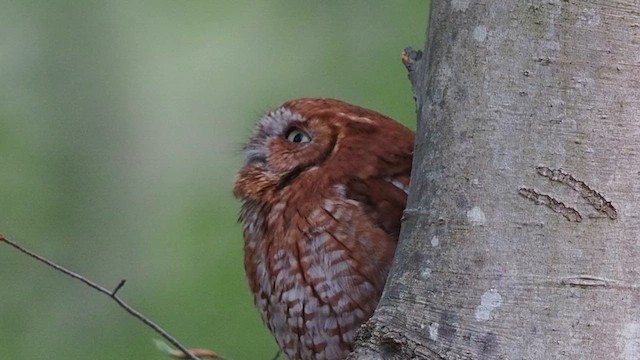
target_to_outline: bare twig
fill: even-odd
[[[119,284],[111,291],[91,281],[86,278],[63,267],[29,250],[14,242],[7,239],[0,233],[0,241],[5,243],[34,259],[47,265],[52,268],[84,283],[97,291],[106,295],[115,301],[121,307],[131,315],[139,320],[152,329],[166,340],[176,347],[191,360],[201,360],[193,354],[176,339],[161,327],[127,304],[116,295],[119,290],[124,286],[126,280],[121,280]]]

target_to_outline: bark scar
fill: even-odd
[[[541,176],[545,177],[552,181],[561,183],[579,193],[583,199],[598,212],[605,215],[612,220],[616,220],[618,215],[617,211],[611,202],[606,199],[603,195],[590,187],[584,182],[574,177],[561,169],[552,169],[545,166],[541,165],[536,167],[537,173]],[[567,206],[563,203],[546,194],[541,193],[532,188],[522,186],[519,190],[520,195],[532,201],[538,205],[544,205],[553,211],[562,215],[569,221],[576,222],[582,222],[582,215],[574,208]]]
[[[560,280],[560,284],[573,287],[606,287],[612,284],[615,284],[615,281],[607,279],[589,275],[578,275],[580,276],[575,276],[563,278]]]
[[[617,219],[617,211],[610,201],[609,201],[602,195],[596,191],[590,188],[587,184],[582,181],[578,180],[571,175],[565,172],[561,169],[551,169],[545,166],[539,166],[536,168],[539,175],[546,177],[551,181],[559,182],[571,188],[576,191],[597,211],[607,216],[612,220]]]
[[[519,190],[519,194],[524,197],[532,201],[537,205],[543,205],[547,207],[553,211],[560,214],[565,217],[568,221],[575,222],[582,222],[582,217],[579,212],[575,209],[567,206],[563,203],[546,194],[541,193],[532,188],[522,187]]]

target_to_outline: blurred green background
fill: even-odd
[[[426,0],[380,1],[246,1],[162,0],[132,1],[0,0],[0,233],[110,288],[127,278],[119,295],[189,346],[207,347],[233,359],[270,359],[277,349],[255,309],[244,278],[241,230],[235,222],[239,205],[231,195],[233,177],[241,162],[241,147],[258,117],[289,98],[307,96],[334,97],[378,110],[414,128],[415,114],[410,85],[399,57],[404,46],[423,47],[428,7]],[[0,359],[165,359],[151,344],[156,335],[102,295],[43,266],[5,246],[0,246]]]

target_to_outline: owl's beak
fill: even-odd
[[[245,158],[245,166],[247,165],[258,164],[266,164],[267,159],[265,154],[257,149],[253,148],[248,148],[244,150],[246,155]]]

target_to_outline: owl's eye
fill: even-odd
[[[311,141],[311,137],[305,132],[297,128],[292,128],[288,133],[286,137],[288,141],[295,143],[307,143]]]

